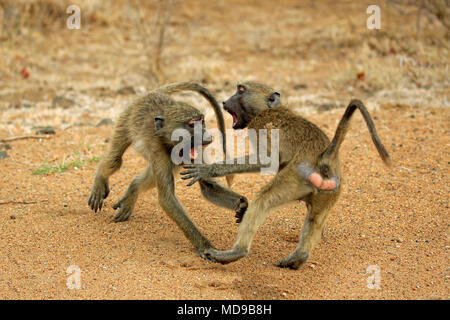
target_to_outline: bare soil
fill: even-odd
[[[113,20],[116,8],[103,8],[101,2],[88,9],[97,14],[89,18],[80,30],[68,30],[62,27],[47,31],[24,26],[26,35],[12,35],[0,40],[0,139],[35,134],[38,126],[54,126],[56,134],[44,139],[27,139],[8,142],[0,147],[9,156],[0,160],[0,299],[449,299],[449,206],[450,126],[447,31],[437,22],[425,22],[417,32],[414,8],[406,6],[399,10],[382,4],[383,30],[369,31],[366,26],[368,2],[296,1],[188,1],[176,3],[168,30],[162,61],[165,82],[192,80],[201,81],[216,94],[219,101],[232,94],[236,81],[250,79],[266,82],[281,92],[283,101],[332,135],[351,97],[361,98],[370,109],[380,136],[395,162],[391,170],[383,166],[361,116],[354,116],[348,136],[341,149],[344,179],[343,194],[330,215],[323,238],[306,265],[297,271],[281,269],[274,264],[296,248],[306,211],[302,203],[293,203],[272,212],[256,236],[250,254],[240,261],[225,266],[202,260],[158,204],[156,190],[143,193],[129,222],[114,223],[112,205],[119,199],[134,176],[144,169],[145,163],[133,149],[125,154],[123,168],[110,179],[111,193],[102,212],[95,214],[88,208],[87,202],[97,163],[107,145],[113,126],[94,126],[103,118],[115,119],[126,104],[156,86],[146,71],[148,60],[133,21]],[[176,175],[177,196],[199,229],[219,248],[231,248],[237,231],[233,212],[215,206],[202,198],[198,186],[189,187]],[[252,200],[257,192],[272,177],[249,174],[237,176],[233,189]],[[68,267],[75,265],[81,269],[81,289],[67,289]],[[378,266],[381,273],[380,290],[368,288],[366,269],[372,265]],[[208,126],[215,127],[214,117],[203,100],[192,93],[180,96],[208,113]],[[63,96],[74,101],[66,106],[51,105],[55,96]],[[121,94],[116,91],[129,85],[137,94]],[[227,127],[231,129],[231,117],[226,115]]]

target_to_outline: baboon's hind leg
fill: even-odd
[[[101,160],[98,167],[94,182],[88,202],[91,209],[95,212],[102,209],[103,201],[109,195],[109,177],[121,167],[122,163],[122,156],[131,143],[127,131],[118,124],[116,128],[108,150],[104,155]]]
[[[277,174],[273,180],[259,192],[256,198],[249,206],[238,229],[238,235],[232,250],[222,251],[211,249],[206,252],[206,256],[212,260],[224,264],[235,261],[243,257],[249,252],[252,241],[257,231],[264,221],[271,210],[276,207],[294,200],[303,198],[310,194],[314,190],[307,184],[302,183],[301,179],[297,179],[295,175],[293,175],[285,168]]]
[[[333,197],[328,197],[324,195],[314,195],[312,201],[308,205],[308,211],[300,237],[298,246],[293,252],[277,263],[278,267],[297,269],[304,264],[311,255],[312,251],[321,238],[326,221],[331,208],[337,199],[337,196]]]
[[[115,204],[114,203],[113,209],[120,208],[119,212],[115,215],[114,220],[116,222],[120,222],[128,220],[132,213],[139,194],[141,192],[149,189],[155,186],[155,182],[154,180],[151,166],[149,165],[144,172],[135,177],[129,186],[123,197]]]

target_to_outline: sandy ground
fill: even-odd
[[[411,109],[404,110],[389,109],[373,112],[380,132],[395,161],[395,168],[386,171],[379,159],[367,133],[357,134],[364,125],[360,117],[355,117],[349,137],[341,150],[345,179],[344,193],[329,218],[324,239],[314,252],[313,258],[299,271],[278,269],[274,264],[295,248],[305,215],[305,208],[297,203],[274,211],[256,236],[252,250],[248,257],[230,265],[224,266],[205,261],[195,256],[191,246],[159,207],[155,191],[150,191],[141,196],[132,219],[123,223],[113,223],[112,203],[118,199],[134,175],[144,168],[144,163],[135,152],[126,153],[123,169],[111,179],[111,195],[104,210],[99,214],[92,214],[86,203],[95,170],[95,164],[68,170],[64,174],[32,175],[33,167],[52,158],[61,159],[79,145],[91,145],[91,151],[81,150],[82,156],[101,153],[112,128],[68,129],[49,140],[35,141],[17,141],[0,168],[2,179],[1,199],[11,203],[1,204],[0,243],[0,298],[139,298],[162,299],[188,298],[201,299],[307,299],[314,298],[415,299],[448,298],[448,177],[449,111],[445,109]],[[177,193],[192,219],[218,248],[231,247],[237,228],[231,211],[218,208],[203,200],[197,186],[188,188],[177,178]],[[251,198],[268,178],[254,174],[237,177],[234,189]],[[82,290],[68,290],[66,268],[76,264],[81,270]],[[368,289],[366,268],[371,265],[380,266],[382,287],[378,290]],[[341,113],[337,111],[310,117],[323,128],[334,126]],[[14,201],[37,202],[28,204],[14,203]]]
[[[158,205],[155,189],[141,195],[131,220],[114,224],[112,204],[119,199],[134,176],[144,169],[145,163],[133,149],[126,153],[123,167],[110,181],[111,193],[102,212],[95,214],[89,210],[87,202],[98,159],[106,148],[113,126],[94,127],[103,118],[116,119],[120,111],[137,94],[121,95],[116,90],[131,85],[139,95],[153,87],[145,74],[146,58],[133,26],[102,23],[102,16],[77,32],[64,30],[2,40],[0,71],[0,138],[34,134],[36,126],[54,126],[56,133],[47,139],[31,139],[8,142],[10,149],[0,143],[0,149],[9,155],[0,161],[0,299],[392,299],[449,299],[449,170],[450,120],[448,71],[448,43],[428,37],[414,40],[401,33],[416,27],[407,12],[401,16],[389,10],[385,37],[374,36],[365,29],[367,3],[343,3],[333,8],[333,1],[314,2],[189,1],[176,5],[163,60],[167,81],[197,80],[202,82],[216,94],[219,101],[232,94],[235,81],[243,79],[258,79],[271,85],[282,93],[282,100],[317,124],[331,137],[350,97],[359,97],[369,106],[380,136],[395,162],[392,169],[385,168],[377,154],[361,116],[357,113],[340,154],[343,165],[344,189],[328,220],[324,237],[305,266],[296,271],[277,268],[275,263],[296,248],[306,211],[303,204],[293,203],[272,212],[257,235],[249,255],[236,263],[224,266],[203,260],[196,256],[192,247]],[[176,175],[177,195],[194,223],[219,248],[231,248],[237,229],[233,212],[214,206],[203,199],[197,186],[188,188]],[[251,174],[237,176],[233,189],[251,199],[270,177]],[[368,266],[377,266],[380,271],[380,290],[367,288]],[[78,266],[81,278],[81,289],[68,289],[69,266]],[[63,96],[75,101],[73,106],[51,106],[54,96]],[[182,95],[205,111],[209,107],[196,95]],[[208,125],[214,127],[214,119],[208,110]],[[438,35],[442,29],[420,29]],[[26,78],[20,72],[24,67],[31,75]],[[402,56],[412,59],[399,64]],[[232,127],[227,114],[227,128]]]

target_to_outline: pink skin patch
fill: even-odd
[[[334,180],[328,179],[329,180],[324,180],[320,188],[324,190],[332,190],[336,188],[336,182]]]
[[[308,178],[308,179],[312,184],[318,188],[320,188],[323,182],[323,179],[319,173],[313,172]]]
[[[192,160],[195,160],[197,158],[198,154],[194,147],[192,147],[190,151],[190,156]]]
[[[334,190],[338,187],[339,181],[334,177],[328,179],[324,179],[319,172],[315,171],[313,167],[308,163],[305,162],[298,165],[297,169],[300,175],[305,178],[312,184],[317,188],[321,190],[328,191]]]
[[[308,178],[309,181],[316,187],[322,190],[334,190],[336,187],[336,183],[335,181],[331,179],[323,180],[323,179],[319,173],[313,172]]]
[[[238,120],[237,116],[234,112],[232,113],[231,113],[233,120],[233,124],[231,125],[235,126]]]

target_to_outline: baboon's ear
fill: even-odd
[[[280,93],[277,92],[273,92],[269,97],[267,101],[267,104],[269,108],[271,108],[275,107],[279,104],[280,98]]]
[[[164,126],[164,124],[165,118],[161,116],[155,116],[154,120],[155,126],[155,130],[157,134]]]

